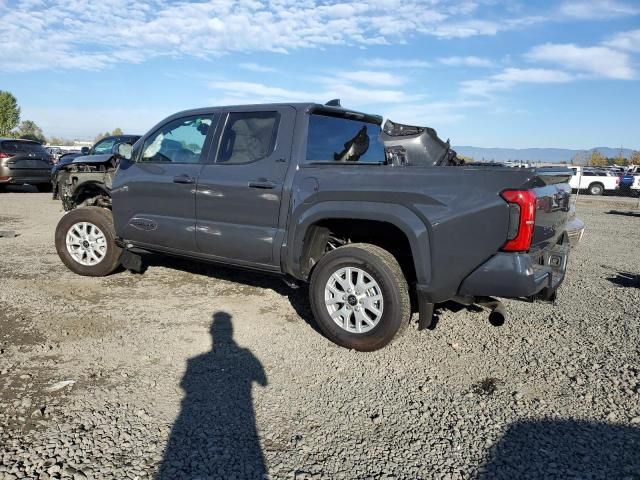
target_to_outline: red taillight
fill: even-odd
[[[519,210],[516,215],[510,215],[510,220],[512,224],[509,230],[514,232],[509,237],[508,241],[502,247],[502,251],[528,251],[531,245],[534,231],[536,211],[536,196],[534,192],[530,190],[506,190],[500,195],[509,203],[512,208],[512,212]]]
[[[13,155],[11,155],[3,152],[0,152],[0,159],[9,158]]]

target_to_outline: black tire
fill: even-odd
[[[37,184],[36,187],[39,193],[40,192],[51,192],[52,187],[51,183],[44,183],[40,184]]]
[[[324,255],[313,269],[310,286],[310,300],[312,311],[320,329],[333,342],[344,347],[361,351],[373,351],[384,347],[405,330],[410,321],[411,315],[409,291],[407,283],[399,263],[391,253],[379,247],[364,243],[355,243],[338,248]],[[377,324],[367,332],[361,333],[350,332],[340,326],[332,319],[325,301],[325,289],[331,276],[340,269],[346,267],[354,267],[363,271],[378,283],[383,301],[382,314]]]
[[[55,238],[56,250],[63,263],[73,272],[85,276],[107,276],[119,267],[123,249],[115,243],[115,232],[111,211],[100,207],[84,207],[72,210],[63,216],[56,227]],[[103,258],[96,265],[84,265],[75,260],[68,251],[66,244],[66,237],[71,227],[80,222],[89,222],[101,230],[105,237],[107,248]]]
[[[588,191],[590,195],[594,195],[598,196],[599,195],[603,195],[604,191],[604,188],[602,184],[598,183],[593,183],[589,185]]]

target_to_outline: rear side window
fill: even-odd
[[[264,112],[252,112],[230,113],[227,120],[220,144],[220,148],[216,162],[230,164],[241,164],[248,163],[268,157],[275,149],[279,119],[279,113],[274,111],[266,111]]]
[[[3,152],[16,154],[23,153],[30,153],[47,154],[47,153],[43,146],[35,142],[31,142],[14,140],[4,141],[0,144],[0,148]]]
[[[306,159],[310,162],[334,162],[385,163],[384,147],[379,138],[381,131],[380,125],[345,118],[319,115],[311,115],[309,121],[309,127]]]

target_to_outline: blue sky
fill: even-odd
[[[22,107],[22,118],[34,120],[49,135],[92,139],[99,132],[120,127],[127,133],[143,133],[172,112],[199,106],[282,101],[324,101],[340,97],[344,106],[382,115],[398,122],[432,126],[453,144],[479,146],[588,148],[598,146],[640,148],[640,0],[609,0],[524,1],[512,0],[376,0],[349,3],[323,0],[154,1],[105,0],[0,0],[0,22],[2,26],[0,89],[12,91]]]

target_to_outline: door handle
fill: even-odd
[[[194,178],[188,175],[184,174],[182,175],[175,176],[173,177],[173,181],[174,183],[185,184],[191,184],[195,183],[195,182]]]
[[[251,181],[247,184],[250,188],[263,189],[272,189],[276,188],[277,184],[271,181],[265,180],[259,180],[255,181]]]

